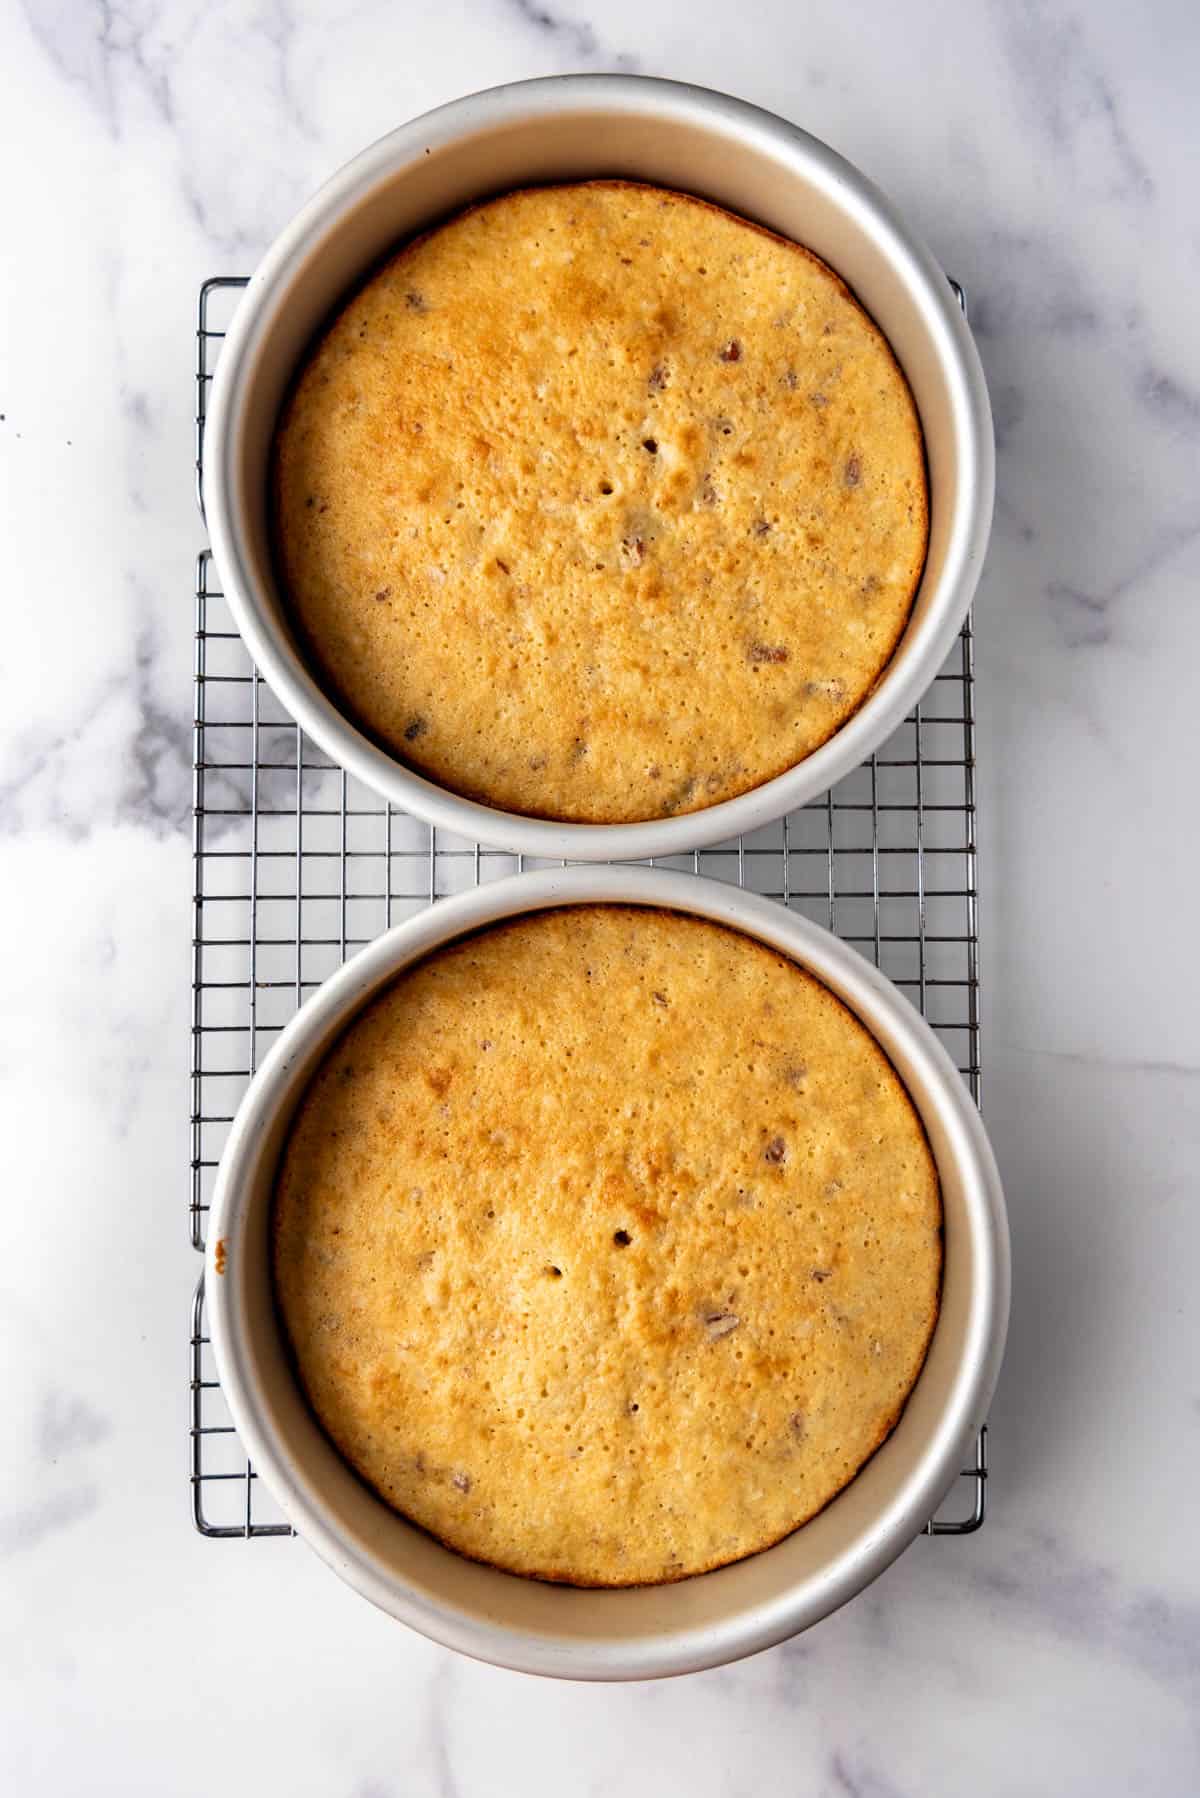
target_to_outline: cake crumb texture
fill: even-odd
[[[927,498],[921,432],[909,388],[883,336],[835,274],[805,250],[693,197],[633,184],[602,182],[517,192],[477,207],[405,247],[351,299],[303,365],[277,431],[273,462],[276,556],[289,607],[324,683],[378,743],[443,786],[506,810],[567,821],[628,822],[691,812],[740,794],[803,760],[860,707],[889,661],[908,619],[926,554]]]
[[[277,1299],[301,1379],[320,1422],[344,1456],[390,1505],[460,1552],[527,1576],[602,1587],[670,1581],[741,1558],[778,1540],[824,1507],[892,1429],[920,1370],[938,1311],[942,1210],[934,1161],[907,1092],[872,1037],[829,991],[790,961],[739,933],[687,916],[626,906],[582,906],[536,914],[449,946],[401,976],[347,1029],[303,1097],[280,1165],[273,1220]]]

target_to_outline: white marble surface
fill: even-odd
[[[0,13],[5,181],[0,446],[5,586],[0,661],[0,1117],[5,1250],[0,1280],[0,1786],[15,1794],[272,1792],[358,1798],[574,1793],[730,1798],[759,1791],[867,1798],[952,1794],[1184,1794],[1200,1789],[1200,1369],[1196,907],[1196,670],[1200,657],[1200,343],[1195,332],[1198,15],[1190,0],[1143,6],[912,0],[904,8],[562,0],[242,0],[23,0]],[[986,1531],[968,1542],[919,1542],[869,1594],[807,1637],[733,1669],[656,1686],[576,1690],[455,1660],[371,1612],[295,1543],[209,1544],[190,1531],[185,1490],[184,1319],[195,1266],[184,1236],[189,845],[190,563],[202,539],[190,492],[190,316],[202,276],[247,269],[291,211],[334,165],[395,122],[474,86],[573,67],[638,69],[728,87],[824,135],[888,187],[970,292],[1000,429],[999,513],[979,619],[987,1111],[1011,1198],[1016,1280],[1011,1349],[993,1417],[993,1507]]]

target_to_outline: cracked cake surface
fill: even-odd
[[[895,1425],[922,1365],[940,1302],[942,1206],[933,1158],[907,1091],[872,1036],[827,989],[791,961],[738,932],[687,915],[601,904],[537,913],[448,946],[401,975],[338,1039],[303,1096],[277,1174],[273,1229],[276,1296],[299,1376],[318,1419],[344,1457],[390,1505],[460,1552],[521,1574],[587,1586],[675,1581],[761,1550],[807,1521],[849,1482]]]
[[[597,182],[516,192],[478,206],[400,249],[349,301],[303,362],[275,434],[272,480],[276,562],[286,602],[321,680],[375,741],[446,788],[514,812],[568,821],[628,822],[694,811],[751,789],[808,756],[860,707],[887,665],[910,614],[928,539],[923,437],[909,388],[884,337],[836,275],[806,250],[694,197],[633,183]]]

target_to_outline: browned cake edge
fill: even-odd
[[[547,183],[508,190],[479,201],[435,223],[377,261],[361,279],[342,296],[300,356],[288,386],[272,436],[269,503],[269,535],[271,564],[287,620],[305,655],[320,673],[320,682],[362,735],[400,764],[445,790],[497,810],[487,790],[464,783],[454,783],[426,768],[411,753],[371,727],[357,711],[353,699],[340,684],[290,601],[281,536],[282,494],[278,442],[287,429],[300,380],[346,310],[367,287],[438,232],[498,202],[540,192],[595,188],[665,194],[727,218],[801,255],[829,275],[839,292],[857,309],[910,395],[912,390],[888,340],[862,302],[836,271],[806,246],[697,195],[649,183],[613,178],[600,178],[577,182]],[[924,476],[920,492],[922,548],[912,581],[907,610],[895,630],[879,670],[869,687],[798,761],[784,757],[759,778],[726,795],[720,804],[754,790],[804,761],[826,743],[866,704],[884,679],[910,621],[927,558],[929,535],[929,471],[920,414],[913,398],[913,411]],[[568,813],[529,808],[518,815],[554,822],[582,822]],[[710,808],[702,804],[681,806],[676,816]]]
[[[337,1052],[345,1035],[401,980],[443,952],[486,934],[506,933],[529,922],[530,918],[578,911],[580,907],[556,907],[483,926],[438,946],[387,981],[355,1014],[333,1040],[307,1082],[280,1149],[272,1191],[269,1238],[271,1291],[276,1320],[291,1369],[315,1424],[363,1486],[393,1514],[459,1557],[520,1578],[584,1589],[622,1590],[676,1583],[746,1560],[777,1545],[820,1514],[856,1479],[895,1430],[921,1376],[940,1313],[944,1265],[944,1211],[937,1167],[924,1125],[905,1084],[876,1037],[843,1000],[800,963],[757,938],[728,925],[673,908],[598,901],[585,909],[642,912],[659,917],[684,917],[731,936],[743,937],[772,956],[778,968],[801,969],[868,1035],[878,1055],[892,1073],[919,1132],[936,1182],[940,1220],[937,1232],[937,1293],[930,1313],[916,1373],[869,1450],[829,1497],[779,1532],[737,1554],[649,1580],[588,1580],[552,1567],[532,1573],[462,1549],[391,1503],[321,1418],[307,1384],[287,1325],[276,1277],[280,1220],[277,1200],[278,1174],[284,1163],[303,1101],[322,1068]]]

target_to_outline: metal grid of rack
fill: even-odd
[[[209,553],[202,552],[196,571],[190,1213],[191,1240],[202,1250],[216,1165],[239,1099],[262,1056],[302,1001],[347,957],[386,929],[445,895],[540,864],[437,831],[386,803],[330,761],[289,718],[253,666],[231,619]],[[942,1038],[978,1103],[980,1087],[972,634],[969,620],[928,694],[879,752],[818,801],[749,836],[664,862],[761,892],[823,924],[862,951],[913,999]],[[190,1476],[194,1523],[206,1536],[243,1538],[292,1533],[246,1459],[221,1396],[205,1328],[202,1280],[191,1307]],[[207,398],[217,356],[245,280],[217,277],[201,289],[197,323],[196,469],[199,478]],[[957,1510],[929,1521],[928,1534],[969,1534],[985,1521],[986,1430],[956,1485]]]

